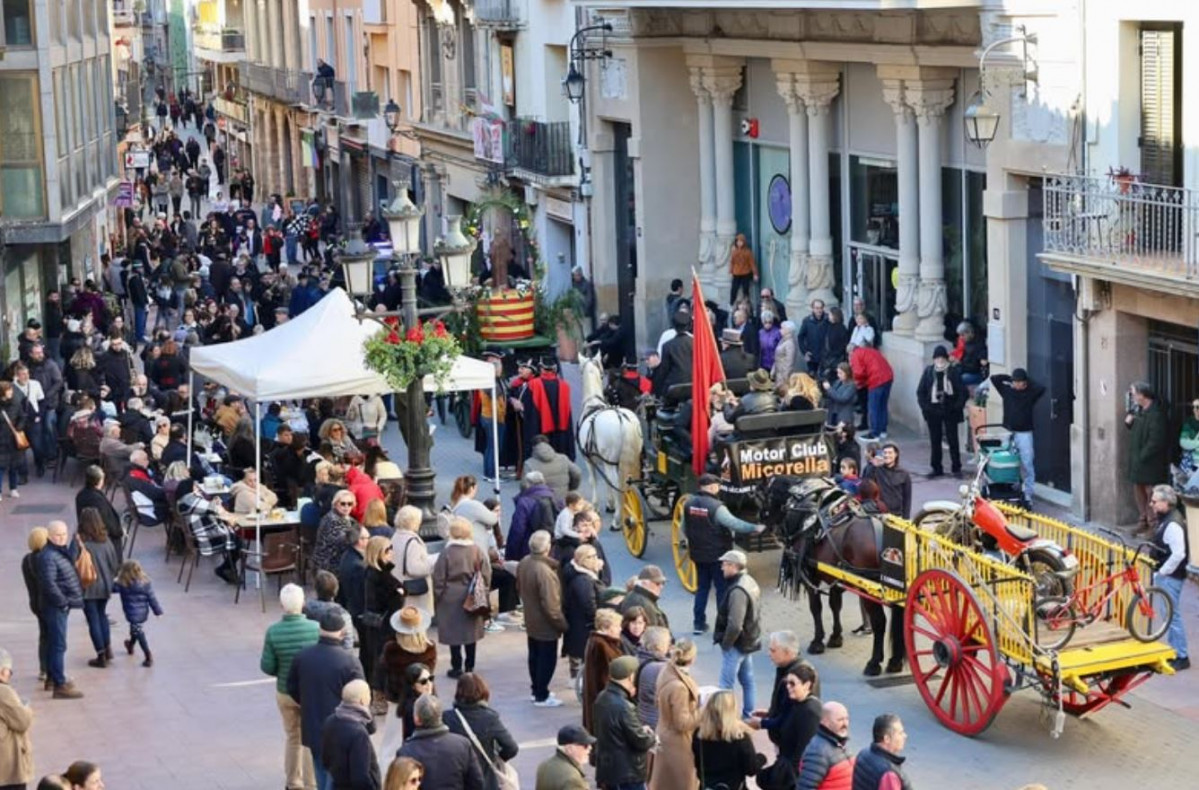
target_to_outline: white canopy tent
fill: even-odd
[[[261,469],[261,444],[257,426],[261,424],[261,407],[263,402],[357,395],[391,394],[394,390],[384,377],[366,367],[363,343],[381,329],[375,320],[358,320],[354,303],[344,290],[337,288],[299,316],[264,333],[230,343],[192,348],[190,353],[189,392],[194,393],[194,375],[198,373],[255,403],[256,469]],[[443,385],[443,391],[464,391],[490,389],[493,400],[496,396],[495,368],[487,362],[462,355],[454,360],[449,380]],[[190,468],[194,410],[188,409],[188,462]],[[493,420],[493,448],[497,471],[499,467],[498,427]],[[437,392],[438,386],[430,375],[423,382],[425,392]]]

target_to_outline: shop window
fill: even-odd
[[[30,47],[34,44],[33,25],[32,0],[3,0],[3,38],[0,43],[9,47]]]
[[[6,218],[23,219],[39,218],[45,216],[44,181],[39,123],[40,111],[37,105],[37,80],[34,74],[10,73],[0,75],[0,211]]]
[[[985,187],[985,174],[950,168],[942,168],[942,236],[947,298],[946,324],[951,334],[956,324],[964,318],[971,318],[979,327],[986,327],[988,311],[986,240],[986,225],[982,210],[982,194]]]
[[[894,249],[899,249],[898,194],[897,169],[893,161],[851,155],[849,173],[851,181],[850,228],[852,241],[869,245]]]

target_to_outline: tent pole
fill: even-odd
[[[261,570],[263,554],[262,537],[261,533],[262,517],[260,506],[260,494],[258,486],[262,485],[261,464],[261,401],[255,401],[256,418],[254,427],[255,441],[255,467],[257,483],[255,490],[255,537],[258,556],[258,569],[256,573],[256,585],[259,590],[262,609],[265,613],[265,595]]]
[[[498,499],[500,492],[500,449],[498,441],[498,414],[499,410],[497,400],[497,391],[494,379],[491,386],[492,420],[493,457],[494,461],[493,470],[495,475],[493,480],[494,492]]]
[[[187,461],[190,476],[192,462],[193,426],[193,411],[192,402],[195,397],[194,386],[194,371],[189,368],[188,375],[188,389],[189,395],[187,405]]]

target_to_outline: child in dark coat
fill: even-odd
[[[114,588],[121,598],[122,608],[130,628],[130,637],[123,642],[128,654],[133,655],[135,643],[140,646],[145,656],[142,666],[147,667],[153,666],[153,659],[143,628],[152,610],[157,617],[164,613],[154,593],[150,580],[138,562],[134,560],[127,560],[120,567]]]

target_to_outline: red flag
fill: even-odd
[[[709,448],[708,434],[710,425],[709,404],[709,390],[714,383],[724,381],[725,377],[712,325],[708,319],[699,281],[693,270],[693,296],[692,300],[694,321],[693,336],[693,361],[691,430],[693,441],[693,469],[696,475],[704,474]]]

